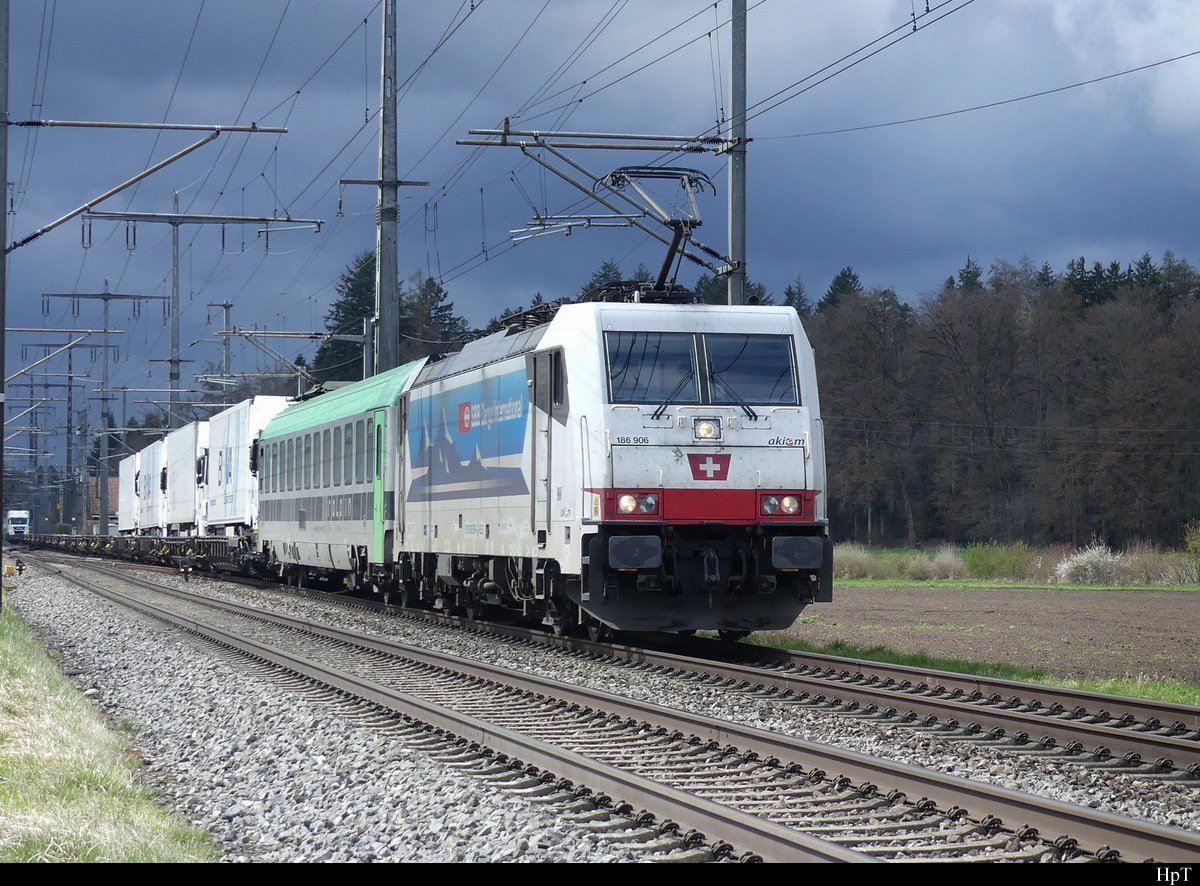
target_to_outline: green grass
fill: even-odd
[[[0,611],[0,862],[201,862],[218,860],[219,854],[205,834],[182,824],[173,814],[157,805],[154,797],[135,777],[141,757],[106,727],[103,719],[54,667],[10,608]]]
[[[840,641],[824,644],[816,644],[779,633],[763,632],[752,635],[751,642],[814,653],[861,659],[885,663],[941,670],[984,677],[1037,683],[1089,690],[1114,695],[1123,695],[1200,706],[1200,686],[1170,680],[1113,678],[1104,680],[1082,680],[1058,677],[1039,669],[1031,669],[1000,662],[980,662],[955,658],[940,658],[921,653],[901,653],[882,645],[866,647]]]

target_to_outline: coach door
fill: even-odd
[[[371,456],[373,492],[372,536],[370,558],[371,563],[384,563],[390,561],[385,545],[386,537],[385,522],[388,518],[388,513],[384,482],[387,453],[386,448],[386,410],[376,410],[374,414],[372,439],[369,444],[371,448]]]

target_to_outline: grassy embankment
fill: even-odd
[[[1113,551],[1097,543],[1079,551],[1070,547],[1032,548],[1024,544],[973,544],[964,549],[946,546],[933,551],[870,549],[851,543],[836,546],[835,571],[839,587],[880,585],[962,588],[995,586],[998,581],[1016,588],[1165,588],[1200,592],[1200,533],[1191,528],[1185,551],[1164,551],[1152,545],[1135,545],[1124,551]],[[1200,705],[1200,686],[1171,680],[1114,678],[1088,681],[1057,677],[1044,671],[1002,663],[937,658],[921,653],[902,653],[884,646],[863,647],[840,641],[828,644],[815,644],[782,634],[759,634],[759,641],[805,651],[1007,679],[1073,687],[1105,693]],[[800,618],[820,619],[820,614]]]
[[[0,862],[163,862],[214,861],[220,855],[204,834],[182,824],[175,815],[157,805],[151,792],[139,785],[135,772],[140,763],[137,754],[128,750],[118,735],[108,729],[101,715],[80,695],[47,658],[10,607],[0,611]]]

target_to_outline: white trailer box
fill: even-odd
[[[135,453],[119,461],[118,533],[123,534],[136,534],[139,527],[139,500],[136,482],[140,463],[140,453]]]
[[[198,421],[170,432],[166,438],[166,457],[165,522],[168,535],[195,535],[203,533],[203,516],[202,461],[208,446],[209,425],[208,421]]]
[[[289,398],[278,396],[257,396],[212,416],[209,422],[209,453],[207,461],[207,480],[203,490],[206,506],[207,530],[209,534],[239,535],[248,532],[257,525],[258,505],[258,478],[250,472],[251,447],[270,420],[290,404]]]
[[[139,504],[139,533],[143,535],[163,535],[165,528],[165,496],[164,492],[166,463],[165,458],[166,440],[157,440],[142,451],[136,482]]]

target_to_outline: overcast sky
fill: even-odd
[[[841,267],[852,266],[866,287],[890,287],[915,304],[973,257],[986,269],[994,260],[1046,262],[1060,273],[1071,258],[1127,263],[1166,252],[1200,263],[1200,55],[1155,64],[1200,51],[1200,18],[1185,0],[956,0],[946,3],[905,0],[749,0],[749,275],[777,296],[799,275],[815,301]],[[187,212],[323,219],[321,231],[276,229],[267,239],[256,226],[183,226],[181,271],[186,375],[220,359],[221,314],[208,303],[233,302],[232,323],[244,328],[320,331],[338,276],[357,253],[374,246],[374,190],[337,179],[377,177],[379,9],[374,0],[125,0],[119,3],[21,0],[11,11],[10,119],[286,125],[286,136],[228,134],[95,208],[108,211],[170,212],[173,191]],[[665,248],[637,230],[602,228],[538,237],[514,248],[508,236],[539,212],[583,211],[582,196],[511,149],[459,147],[455,140],[511,117],[514,127],[670,134],[710,133],[728,112],[729,0],[485,0],[400,3],[400,177],[432,183],[402,191],[400,276],[420,270],[441,278],[459,312],[476,325],[540,292],[548,299],[575,293],[606,258],[631,275],[640,262],[657,271]],[[95,220],[88,237],[76,219],[9,254],[8,327],[100,327],[100,301],[41,298],[43,293],[169,294],[171,280],[170,227]],[[20,239],[200,138],[198,133],[9,127],[10,242]],[[160,303],[112,303],[111,324],[125,329],[111,384],[165,389],[169,338]],[[695,155],[670,161],[704,170],[717,188],[700,196],[700,240],[725,250],[727,179],[722,157]],[[42,354],[38,344],[65,336],[22,333],[8,335],[8,375]],[[593,171],[657,161],[655,155],[590,151],[572,156]],[[250,344],[237,343],[235,372],[272,369]],[[99,378],[98,352],[76,352],[73,368]],[[272,348],[311,356],[316,346],[275,339]],[[686,265],[679,280],[692,283],[700,269]]]

